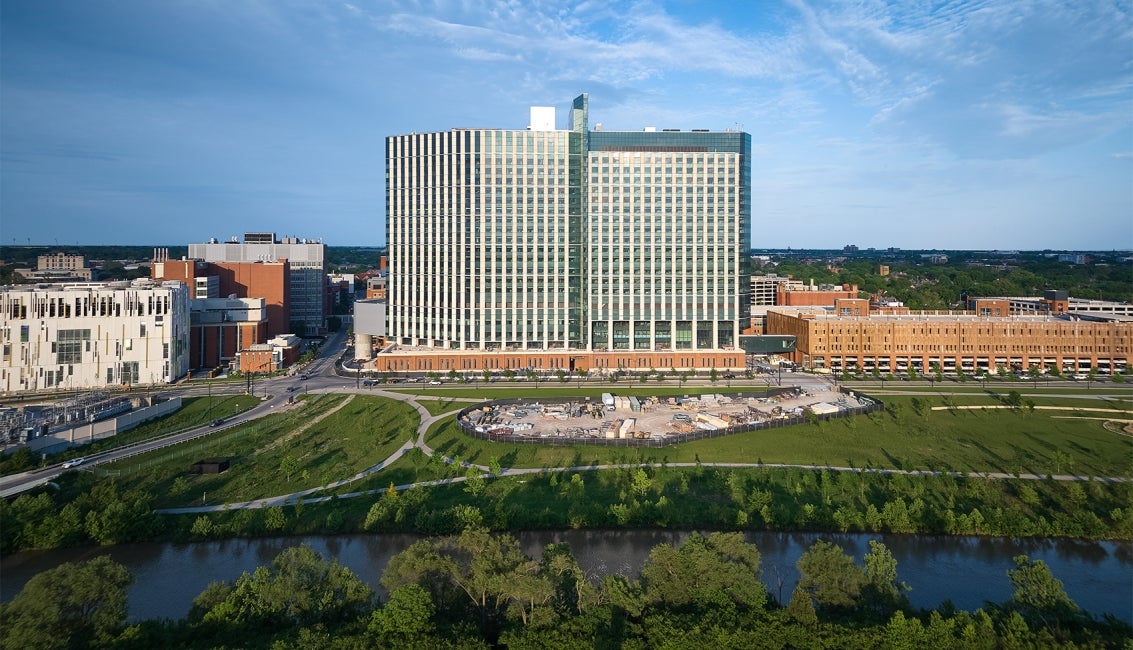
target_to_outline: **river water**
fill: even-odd
[[[787,603],[799,577],[794,565],[803,551],[820,538],[837,543],[861,565],[870,539],[884,541],[898,562],[898,578],[912,588],[908,595],[914,607],[935,608],[949,598],[958,609],[973,611],[987,602],[1004,602],[1010,598],[1011,588],[1006,572],[1014,566],[1013,557],[1022,553],[1045,562],[1078,606],[1097,616],[1108,613],[1133,624],[1133,544],[1059,539],[1018,539],[975,537],[749,532],[745,536],[762,552],[762,577],[772,597]],[[136,581],[129,593],[129,620],[185,618],[195,597],[214,581],[230,581],[262,565],[269,565],[283,549],[305,543],[327,558],[335,558],[376,590],[388,560],[421,537],[401,534],[358,534],[352,535],[246,539],[186,544],[156,543],[18,553],[0,559],[0,600],[8,602],[36,572],[106,554],[129,569]],[[650,550],[659,543],[679,545],[688,532],[659,530],[577,531],[527,531],[515,535],[527,555],[538,559],[546,543],[568,542],[582,569],[592,578],[609,573],[637,576]]]

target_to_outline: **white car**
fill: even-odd
[[[72,459],[63,463],[62,466],[63,469],[70,469],[79,466],[85,462],[85,457],[77,457],[79,458]]]

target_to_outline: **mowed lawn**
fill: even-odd
[[[883,397],[891,410],[866,416],[739,434],[663,448],[576,446],[495,443],[464,436],[451,416],[432,426],[425,442],[445,455],[484,466],[496,459],[502,467],[556,467],[622,463],[772,463],[928,470],[1133,477],[1133,438],[1104,428],[1106,414],[1079,410],[933,408],[971,404],[992,407],[1003,403],[987,396],[887,396]],[[411,405],[372,395],[311,395],[285,411],[190,444],[181,445],[113,464],[124,487],[137,487],[155,495],[158,507],[246,501],[298,492],[354,476],[381,461],[414,435],[420,418]],[[372,477],[336,491],[383,488],[389,485],[433,478],[444,471],[416,455]],[[1122,403],[1066,397],[1033,397],[1036,407],[1054,405],[1084,408],[1123,408]],[[229,458],[231,468],[221,475],[199,476],[188,473],[193,461],[216,457]],[[450,399],[420,401],[432,413],[441,413],[468,403]]]
[[[462,435],[451,418],[435,425],[426,440],[432,448],[470,463],[485,464],[494,456],[506,467],[549,467],[627,462],[775,463],[922,470],[1021,473],[1072,473],[1084,476],[1133,477],[1133,438],[1104,429],[1106,414],[1084,410],[1055,411],[1022,409],[931,409],[945,404],[945,397],[938,396],[883,396],[893,411],[811,424],[752,432],[661,448],[531,445],[494,443]],[[1083,408],[1123,408],[1097,399],[1033,398],[1035,404]],[[956,406],[967,404],[998,406],[1002,403],[989,397],[947,397]],[[1115,418],[1130,418],[1129,414],[1114,414]]]
[[[302,398],[299,406],[196,442],[157,451],[113,464],[108,469],[122,469],[121,482],[127,487],[139,487],[155,495],[158,508],[208,503],[245,501],[302,491],[353,476],[385,459],[404,443],[414,437],[420,417],[410,405],[384,398],[361,395],[322,395]],[[194,475],[189,472],[191,464],[205,458],[227,458],[231,464],[229,470],[219,475]]]

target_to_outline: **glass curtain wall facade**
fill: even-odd
[[[591,132],[589,139],[587,187],[591,346],[597,350],[681,350],[734,348],[750,319],[748,248],[750,239],[749,171],[750,135],[737,132],[643,132]]]
[[[388,326],[391,340],[401,344],[458,349],[582,349],[585,345],[581,314],[583,269],[582,134],[576,131],[458,130],[387,137],[387,226],[390,270]]]
[[[390,272],[388,328],[391,341],[403,345],[455,349],[693,350],[734,348],[750,318],[748,248],[750,240],[750,135],[738,132],[589,132],[587,95],[581,95],[571,104],[570,130],[536,131],[462,129],[387,137],[387,220]]]

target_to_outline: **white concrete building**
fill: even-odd
[[[188,367],[190,315],[188,286],[178,281],[156,284],[147,279],[128,282],[14,286],[0,287],[0,391],[9,392],[169,383],[185,375]]]

